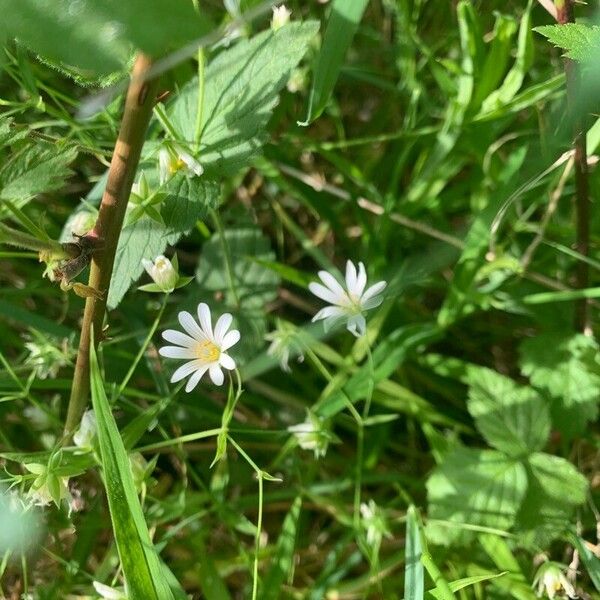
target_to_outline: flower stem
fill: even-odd
[[[116,250],[131,190],[156,97],[158,80],[146,80],[145,76],[152,65],[151,58],[140,53],[135,61],[125,103],[121,127],[112,158],[107,181],[93,235],[99,239],[100,247],[92,259],[88,285],[103,294],[100,298],[88,297],[85,306],[78,353],[65,425],[63,442],[68,442],[77,426],[85,409],[89,394],[89,350],[92,326],[97,333],[96,344],[100,341]]]

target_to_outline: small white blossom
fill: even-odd
[[[276,330],[269,333],[265,337],[271,344],[267,350],[267,354],[277,359],[282,370],[287,373],[292,372],[289,363],[290,355],[296,355],[298,362],[303,362],[304,358],[303,352],[303,348],[300,331],[292,325],[282,321],[278,321]]]
[[[159,286],[163,291],[169,293],[174,290],[179,280],[179,276],[177,271],[169,259],[162,255],[160,255],[152,261],[147,259],[142,259],[142,265],[155,284]]]
[[[305,450],[312,450],[316,459],[322,456],[325,456],[331,436],[327,424],[317,416],[309,411],[306,420],[302,423],[288,427],[287,430],[295,436],[299,446]]]
[[[178,345],[161,347],[159,353],[166,358],[185,359],[189,360],[175,371],[171,379],[172,383],[177,382],[191,375],[185,387],[186,392],[191,392],[196,386],[207,371],[214,385],[222,385],[224,381],[224,375],[222,369],[233,370],[236,366],[235,361],[225,352],[240,340],[240,332],[236,330],[228,331],[233,319],[231,314],[225,313],[217,321],[213,332],[211,312],[207,304],[200,303],[197,310],[200,326],[191,314],[185,311],[180,312],[178,316],[179,321],[186,333],[173,330],[165,330],[162,335],[166,341]]]
[[[91,449],[93,446],[93,442],[96,435],[97,425],[94,410],[88,410],[83,415],[78,429],[73,436],[73,441],[77,447],[84,449]]]
[[[62,367],[71,364],[70,358],[73,353],[69,345],[68,339],[63,339],[60,343],[49,338],[39,332],[32,330],[31,332],[33,339],[25,344],[25,346],[29,352],[24,364],[31,365],[35,368],[37,377],[41,379],[54,378]]]
[[[84,210],[82,210],[75,213],[68,222],[66,229],[69,230],[74,234],[80,236],[84,236],[93,229],[97,218],[97,211],[96,213]]]
[[[186,175],[190,176],[194,175],[199,176],[203,174],[204,170],[200,162],[178,145],[173,145],[173,147],[164,147],[159,150],[159,180],[161,185],[167,182],[178,171],[183,170]]]
[[[321,310],[313,317],[312,321],[324,319],[327,328],[340,319],[347,319],[347,329],[358,338],[366,332],[366,321],[363,313],[380,305],[384,299],[381,293],[388,284],[384,281],[379,281],[365,290],[367,279],[365,267],[362,262],[358,262],[358,270],[351,261],[347,261],[345,279],[346,289],[341,285],[332,274],[326,271],[319,271],[318,275],[324,285],[315,282],[309,283],[309,290],[315,295],[332,305]]]
[[[28,463],[23,466],[30,472],[37,475],[30,488],[27,495],[32,504],[41,507],[47,506],[53,502],[59,507],[62,500],[67,500],[70,507],[72,501],[72,497],[68,487],[69,478],[56,475],[48,470],[47,466],[39,463]]]
[[[273,12],[271,23],[271,30],[276,31],[287,24],[290,20],[291,12],[284,4],[272,8]]]
[[[367,543],[372,546],[380,546],[383,537],[391,537],[391,534],[387,527],[384,515],[381,510],[372,499],[367,503],[361,503],[360,507],[360,511],[362,519],[362,524],[366,531],[366,535]]]
[[[578,597],[574,587],[564,574],[562,566],[558,563],[551,561],[545,561],[539,568],[534,578],[533,587],[537,587],[536,594],[539,598],[545,594],[552,600],[558,593],[558,597],[567,597],[573,599]]]
[[[93,585],[100,598],[107,600],[127,600],[127,597],[124,588],[114,588],[96,581],[93,581]]]

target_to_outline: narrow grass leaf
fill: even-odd
[[[424,571],[421,559],[422,549],[419,528],[418,515],[415,507],[410,505],[407,515],[406,533],[405,554],[405,569],[404,600],[422,600],[424,596]]]

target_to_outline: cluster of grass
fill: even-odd
[[[91,357],[91,407],[97,428],[76,446],[62,436],[78,349],[83,299],[43,277],[38,251],[16,247],[12,232],[64,242],[85,219],[94,222],[120,124],[131,47],[105,34],[111,22],[88,2],[23,2],[23,13],[7,19],[7,38],[0,82],[0,452],[5,492],[0,509],[0,596],[12,599],[95,598],[108,593],[133,598],[236,598],[533,599],[535,571],[567,593],[556,573],[566,573],[583,598],[600,598],[600,559],[596,557],[597,415],[600,396],[600,353],[595,339],[598,217],[591,211],[589,255],[575,248],[573,120],[583,123],[590,166],[586,178],[592,199],[600,183],[594,167],[600,132],[592,98],[577,104],[578,120],[568,111],[561,54],[533,29],[554,22],[542,5],[534,2],[385,0],[318,3],[290,2],[291,23],[271,33],[265,7],[256,2],[199,2],[203,22],[186,27],[187,4],[159,2],[142,17],[138,0],[118,10],[130,42],[149,52],[179,59],[161,69],[160,91],[171,92],[154,111],[136,180],[142,171],[159,193],[146,206],[130,205],[117,254],[103,341]],[[179,311],[195,312],[199,302],[207,302],[215,315],[231,312],[242,339],[232,350],[240,376],[215,387],[206,375],[192,393],[169,381],[177,365],[159,355],[162,330],[177,328]],[[344,328],[310,322],[324,304],[307,290],[319,270],[342,273],[347,260],[365,263],[370,283],[385,279],[384,302],[366,313],[367,333],[357,338]],[[158,147],[178,142],[196,152],[205,173],[159,184]],[[151,282],[140,261],[164,254],[178,259],[179,273],[192,281],[166,295],[137,289]],[[204,50],[177,54],[202,33]],[[590,269],[585,290],[576,289],[581,263]],[[254,22],[237,23],[236,10],[259,13]],[[85,18],[77,36],[58,31]],[[585,328],[573,320],[587,298]]]

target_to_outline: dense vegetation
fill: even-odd
[[[600,226],[594,202],[600,187],[596,153],[600,144],[596,72],[600,38],[591,7],[579,7],[575,25],[571,0],[509,1],[338,0],[288,3],[291,12],[252,0],[105,0],[1,0],[3,48],[0,81],[0,451],[4,489],[0,505],[0,596],[8,598],[129,598],[133,600],[262,598],[531,599],[538,595],[600,598],[600,547],[597,537],[599,348],[596,340]]]

